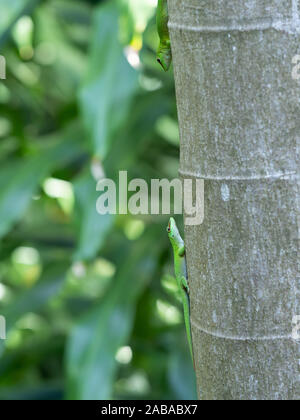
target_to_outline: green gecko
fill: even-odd
[[[187,273],[184,241],[181,237],[174,219],[170,217],[169,223],[167,229],[168,236],[170,240],[173,249],[174,257],[174,263],[175,273],[176,279],[180,294],[183,305],[185,326],[186,326],[187,337],[190,351],[193,363],[194,363],[192,336],[191,326],[190,319],[190,304],[189,289],[187,277]]]
[[[157,59],[158,63],[162,66],[165,71],[169,70],[172,60],[172,56],[170,39],[168,25],[169,18],[168,11],[168,7],[167,0],[158,0],[157,13],[157,28],[160,40],[160,42],[157,53]]]

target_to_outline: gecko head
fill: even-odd
[[[168,224],[167,228],[167,232],[170,239],[174,239],[178,231],[175,220],[171,217]]]
[[[164,70],[166,73],[169,69],[171,64],[172,59],[171,55],[167,53],[162,50],[163,51],[159,51],[157,55],[157,61],[161,66]]]
[[[174,249],[178,250],[177,251],[184,246],[184,243],[181,237],[175,221],[174,218],[171,217],[168,224],[167,229],[168,236],[171,243]]]

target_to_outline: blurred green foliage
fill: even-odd
[[[128,179],[177,178],[179,154],[179,140],[173,79],[172,73],[164,74],[154,60],[157,38],[154,18],[156,0],[111,0],[107,1],[61,0],[2,0],[0,19],[0,52],[7,60],[7,80],[0,81],[0,238],[0,314],[7,318],[7,339],[0,342],[0,399],[140,399],[195,399],[194,375],[186,341],[181,308],[174,282],[171,251],[165,234],[166,216],[99,216],[96,211],[96,180],[103,174],[117,181],[119,170],[128,170]]]

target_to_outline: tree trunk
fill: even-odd
[[[244,399],[299,399],[299,343],[292,337],[292,320],[300,311],[296,292],[299,287],[298,265],[299,167],[297,143],[299,139],[300,83],[292,77],[293,57],[299,53],[300,37],[300,24],[297,0],[169,0],[170,27],[181,139],[181,177],[205,180],[205,219],[201,226],[186,226],[185,234],[189,280],[191,285],[191,314],[199,399],[239,400]]]

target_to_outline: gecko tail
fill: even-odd
[[[193,351],[193,347],[192,334],[190,320],[190,307],[189,298],[186,292],[185,297],[186,303],[182,306],[184,306],[184,317],[186,329],[187,339],[191,356],[194,368],[195,371],[195,363]]]
[[[195,361],[193,351],[193,347],[191,343],[190,347],[190,351],[193,364],[194,371],[196,371],[195,365]],[[190,333],[191,341],[192,339],[191,335]]]
[[[172,59],[172,54],[170,46],[171,45],[160,43],[157,53],[157,62],[161,65],[165,72],[167,72],[169,69],[171,65]]]

